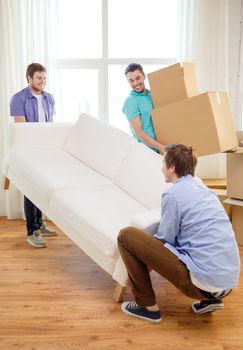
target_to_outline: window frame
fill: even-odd
[[[177,58],[143,58],[139,57],[119,58],[109,58],[108,55],[108,0],[102,0],[102,57],[96,59],[92,58],[88,59],[60,59],[60,69],[98,69],[98,103],[99,119],[109,122],[109,78],[108,73],[110,65],[127,65],[132,62],[138,62],[143,65],[154,65],[167,66],[173,64],[177,62]]]

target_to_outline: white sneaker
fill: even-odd
[[[32,235],[28,236],[27,237],[27,242],[33,246],[37,248],[42,248],[47,247],[47,245],[45,241],[43,240],[42,235],[40,230],[35,230]]]
[[[202,314],[212,312],[223,309],[224,308],[224,304],[221,299],[217,299],[213,300],[205,300],[197,301],[192,304],[192,310],[197,314]]]
[[[40,229],[42,236],[53,236],[57,235],[57,232],[47,227],[46,223],[43,223],[41,227],[40,228]]]

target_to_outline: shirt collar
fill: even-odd
[[[150,96],[150,90],[146,89],[146,93],[139,93],[133,90],[131,90],[131,95],[138,96]]]
[[[181,177],[176,180],[175,184],[182,181],[188,180],[193,178],[194,177],[190,174],[189,174],[185,176],[183,176]]]
[[[33,92],[32,94],[30,87],[29,89],[29,85],[26,89],[27,94],[27,98],[33,98],[34,97]],[[46,95],[45,91],[42,91],[41,93],[44,99],[46,96]]]

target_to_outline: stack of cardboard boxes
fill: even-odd
[[[243,153],[243,148],[239,147],[239,143],[234,126],[229,104],[228,97],[226,92],[208,92],[199,94],[195,74],[195,67],[194,63],[184,62],[173,65],[148,74],[149,82],[154,105],[154,109],[151,113],[157,140],[163,144],[181,143],[194,147],[197,156],[201,156],[224,152],[230,152],[227,156],[227,196],[241,200],[241,206],[237,201],[237,206],[234,204],[232,208],[232,222],[235,230],[238,243],[243,244],[243,210]],[[237,135],[243,141],[243,131]]]
[[[200,156],[223,152],[234,149],[238,147],[238,142],[231,115],[227,93],[223,92],[210,92],[199,94],[195,76],[195,67],[193,63],[184,62],[183,64],[178,63],[166,68],[148,74],[148,77],[154,105],[154,109],[151,113],[157,139],[162,144],[180,143],[190,145],[194,147],[197,155]]]

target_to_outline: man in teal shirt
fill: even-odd
[[[143,143],[151,148],[156,151],[163,153],[164,151],[164,145],[163,145],[156,141],[156,137],[151,117],[151,111],[153,108],[153,104],[151,96],[151,92],[145,88],[145,84],[144,82],[146,78],[145,74],[141,65],[136,63],[132,63],[127,66],[125,73],[127,80],[130,85],[132,89],[131,93],[125,101],[123,108],[123,111],[127,118],[134,136],[138,141]]]

